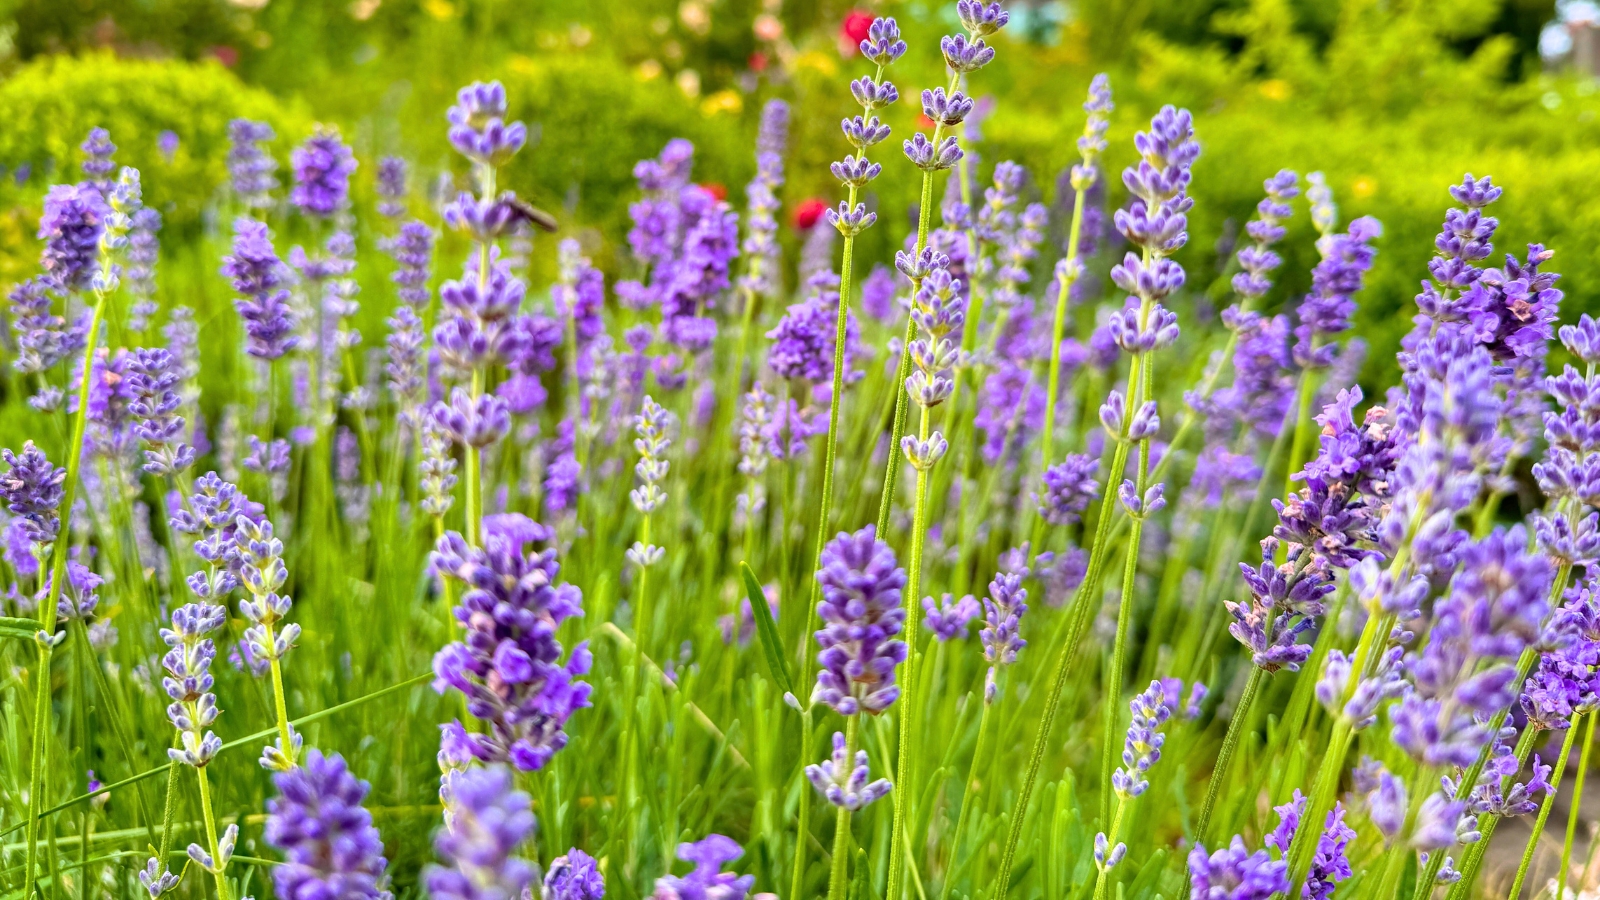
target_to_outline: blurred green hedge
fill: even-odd
[[[232,117],[246,117],[270,123],[280,134],[275,151],[286,154],[287,139],[309,128],[308,112],[243,83],[217,62],[120,59],[106,52],[82,56],[47,56],[23,67],[0,83],[0,121],[29,125],[0,130],[0,163],[10,177],[0,180],[0,207],[30,202],[51,182],[79,179],[80,145],[90,127],[106,127],[118,148],[117,163],[138,167],[143,175],[147,203],[162,210],[175,225],[194,221],[226,177],[227,126]],[[168,129],[178,135],[181,144],[169,162],[158,149],[159,135]],[[23,166],[32,171],[20,184],[15,176]]]

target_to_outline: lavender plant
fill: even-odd
[[[1373,898],[1529,894],[1565,774],[1587,771],[1600,700],[1598,324],[1567,316],[1548,247],[1494,257],[1501,185],[1467,175],[1431,248],[1406,246],[1319,173],[1231,172],[1264,194],[1216,269],[1186,246],[1204,118],[1163,106],[1137,134],[1120,182],[1102,171],[1120,143],[1107,76],[1092,78],[1074,164],[1058,178],[988,153],[971,77],[1004,50],[1012,9],[963,0],[935,58],[886,18],[861,19],[844,158],[829,166],[843,193],[804,237],[788,233],[784,191],[818,174],[792,171],[787,133],[809,134],[809,101],[782,83],[753,86],[754,170],[737,211],[682,138],[642,153],[626,235],[585,218],[581,197],[556,221],[507,188],[542,197],[519,153],[538,144],[515,83],[474,82],[445,114],[451,160],[406,160],[368,131],[299,133],[280,187],[271,127],[237,119],[205,234],[161,227],[106,131],[83,142],[82,180],[43,194],[38,267],[10,287],[10,363],[0,413],[21,446],[0,453],[0,736],[0,894],[20,896],[385,897],[516,899],[828,897]],[[1391,379],[1358,305],[1380,247],[1387,261],[1432,254]],[[902,142],[919,205],[896,209],[892,160],[875,158],[899,95],[887,68],[929,62],[948,76],[919,95],[924,131]],[[1502,873],[1488,846],[1509,817],[1530,822]],[[418,195],[438,164],[470,170],[470,190]],[[1564,871],[1584,825],[1576,787],[1565,828]],[[435,279],[436,254],[467,253],[459,274]]]

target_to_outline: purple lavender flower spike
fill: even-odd
[[[112,173],[117,169],[113,157],[117,149],[106,129],[99,127],[90,128],[85,141],[79,146],[85,156],[81,168],[87,180],[103,193],[109,192],[112,184]]]
[[[743,855],[743,851],[734,840],[719,834],[711,834],[701,841],[678,844],[677,857],[694,865],[694,869],[684,876],[665,875],[657,880],[651,900],[744,900],[754,882],[754,876],[741,876],[722,871],[722,867]]]
[[[1266,850],[1249,853],[1241,836],[1236,835],[1228,846],[1208,854],[1203,844],[1197,843],[1187,856],[1192,898],[1199,900],[1267,900],[1275,894],[1287,893],[1290,887],[1286,862],[1272,859]]]
[[[1344,822],[1345,811],[1342,804],[1336,802],[1327,816],[1301,896],[1305,900],[1329,900],[1338,884],[1353,874],[1346,852],[1348,846],[1357,833]],[[1280,816],[1279,824],[1265,839],[1266,845],[1277,849],[1282,857],[1286,860],[1294,836],[1298,829],[1305,811],[1306,799],[1297,788],[1290,802],[1273,808]]]
[[[270,125],[240,118],[229,122],[230,147],[227,162],[233,190],[247,208],[262,209],[272,205],[270,193],[279,186],[275,174],[278,162],[260,146],[276,137]]]
[[[379,160],[377,175],[377,188],[380,199],[378,210],[380,214],[392,219],[404,215],[406,210],[405,199],[407,194],[408,166],[403,158],[396,156],[386,156]]]
[[[295,321],[289,306],[289,292],[286,286],[286,269],[274,249],[266,223],[241,216],[235,223],[235,235],[232,254],[224,258],[223,274],[229,277],[235,290],[243,296],[234,303],[244,323],[247,336],[247,352],[260,359],[275,360],[294,348],[298,340],[294,333]]]
[[[22,523],[23,532],[31,543],[42,546],[54,543],[60,531],[59,507],[63,498],[66,469],[52,465],[31,440],[24,444],[22,454],[15,454],[10,449],[0,450],[0,459],[9,468],[0,478],[0,499],[4,500],[9,511]]]
[[[1240,568],[1252,596],[1250,603],[1227,601],[1227,608],[1236,621],[1229,627],[1230,634],[1251,650],[1253,663],[1270,672],[1285,668],[1295,671],[1310,656],[1311,646],[1297,642],[1298,636],[1310,628],[1323,612],[1322,598],[1333,590],[1332,575],[1325,560],[1305,552],[1303,548],[1291,544],[1289,560],[1281,567],[1274,562],[1279,542],[1276,537],[1261,541],[1262,561],[1257,569],[1240,562]]]
[[[362,807],[370,787],[349,772],[342,757],[335,753],[326,757],[313,748],[305,758],[303,765],[274,775],[279,796],[268,801],[264,836],[267,843],[285,854],[285,863],[273,869],[274,886],[280,899],[324,897],[342,900],[376,900],[386,896],[387,866],[380,837],[369,812]]]
[[[1448,593],[1437,602],[1427,644],[1407,660],[1406,669],[1414,688],[1391,712],[1394,742],[1426,765],[1470,766],[1493,736],[1481,722],[1515,701],[1515,662],[1525,647],[1537,640],[1548,611],[1546,596],[1555,573],[1547,555],[1529,552],[1526,531],[1519,526],[1497,531],[1460,552],[1460,568]]]
[[[54,300],[59,296],[60,290],[46,275],[28,279],[16,285],[8,295],[11,306],[11,323],[17,354],[11,365],[19,372],[28,375],[49,371],[72,352],[76,341],[64,318],[54,313]]]
[[[827,704],[843,715],[853,715],[863,710],[874,713],[883,711],[900,696],[895,680],[895,667],[906,658],[906,644],[896,638],[902,630],[905,613],[899,602],[906,575],[889,546],[876,537],[875,527],[870,525],[852,534],[842,533],[825,546],[816,576],[823,594],[817,611],[824,624],[816,635],[821,650],[818,656],[820,668],[812,698]]]
[[[59,290],[71,292],[83,291],[91,287],[96,276],[100,242],[112,213],[101,190],[89,184],[53,186],[46,196],[37,236],[44,244],[40,264],[53,285]]]
[[[290,198],[295,207],[305,216],[326,218],[343,209],[348,202],[349,180],[357,165],[351,150],[341,139],[336,129],[319,127],[316,132],[294,151],[291,157],[295,183]]]
[[[1295,330],[1297,341],[1294,348],[1295,361],[1305,368],[1323,368],[1333,364],[1335,347],[1324,344],[1326,339],[1348,329],[1356,305],[1351,298],[1362,288],[1365,276],[1372,266],[1376,251],[1369,243],[1382,234],[1382,225],[1369,215],[1353,220],[1345,234],[1324,235],[1317,243],[1323,258],[1314,269],[1312,289],[1298,309],[1300,324]]]
[[[542,889],[541,900],[603,900],[605,893],[605,877],[599,870],[595,859],[576,847],[555,858],[546,871]]]
[[[171,614],[171,627],[162,629],[160,633],[169,650],[161,660],[167,675],[162,682],[164,690],[173,702],[166,708],[169,719],[180,735],[181,747],[167,750],[172,760],[197,768],[207,765],[221,748],[222,741],[209,729],[220,713],[212,689],[214,680],[209,670],[216,654],[215,645],[207,635],[224,625],[226,618],[226,609],[203,602],[184,605]]]
[[[574,647],[565,666],[558,664],[564,648],[554,637],[555,627],[565,619],[583,615],[581,594],[575,586],[554,581],[560,570],[553,549],[530,554],[526,544],[545,538],[549,533],[523,515],[510,514],[485,520],[483,548],[470,547],[458,532],[447,532],[438,542],[430,564],[440,575],[467,585],[453,613],[465,630],[464,640],[447,645],[434,657],[435,690],[454,689],[465,695],[468,712],[487,723],[488,731],[464,736],[479,759],[509,762],[521,771],[538,771],[568,742],[563,727],[575,710],[589,706],[590,685],[576,679],[588,672],[592,658],[585,641]]]
[[[924,625],[939,641],[948,641],[954,638],[966,636],[970,622],[982,612],[982,605],[970,594],[957,600],[949,594],[944,594],[942,601],[936,601],[932,596],[924,597],[922,603],[925,612]]]
[[[175,388],[180,387],[182,379],[176,360],[168,349],[137,349],[129,361],[126,379],[134,400],[129,404],[128,411],[137,421],[133,431],[146,445],[144,471],[160,477],[186,471],[194,462],[195,450],[182,440],[185,435],[185,420],[176,413],[183,402]]]
[[[504,400],[493,394],[485,394],[475,399],[471,397],[466,389],[457,387],[452,392],[449,402],[439,401],[432,409],[432,417],[435,423],[456,442],[464,446],[481,448],[494,443],[506,434],[510,426],[509,410]]]
[[[1158,731],[1170,716],[1170,708],[1165,704],[1166,692],[1161,682],[1157,680],[1131,701],[1132,722],[1126,735],[1122,757],[1123,765],[1112,774],[1111,783],[1119,798],[1126,800],[1140,796],[1150,784],[1145,775],[1154,763],[1158,761],[1166,737]]]
[[[860,42],[859,49],[864,58],[880,66],[888,66],[898,60],[907,50],[907,44],[901,37],[896,20],[892,17],[880,17],[873,20],[868,29],[868,36]]]
[[[858,750],[853,761],[848,757],[845,735],[841,732],[835,732],[833,738],[833,750],[831,758],[819,764],[806,765],[805,775],[830,804],[855,812],[890,793],[893,787],[888,780],[881,778],[868,784],[870,776],[867,751]]]
[[[429,895],[436,900],[518,900],[536,877],[534,867],[515,855],[520,845],[532,836],[536,825],[528,795],[514,789],[510,771],[501,765],[448,772],[440,795],[446,795],[445,827],[434,836],[435,851],[452,867],[428,866],[423,875]]]
[[[1025,566],[1019,571],[998,573],[989,585],[989,595],[983,599],[985,626],[979,634],[985,649],[985,658],[993,665],[1009,665],[1014,663],[1018,652],[1027,645],[1027,641],[1021,638],[1018,631],[1021,616],[1027,612],[1027,591],[1021,584],[1029,573]]]
[[[450,126],[448,134],[452,146],[464,156],[486,167],[497,168],[522,148],[527,138],[526,126],[521,122],[505,122],[508,110],[505,89],[499,81],[487,83],[475,82],[459,90],[456,104],[449,108],[447,115]]]

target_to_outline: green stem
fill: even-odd
[[[851,813],[848,807],[840,806],[837,811],[828,896],[830,900],[844,900],[848,884],[848,871]],[[845,761],[852,765],[855,752],[859,715],[847,716]]]
[[[93,362],[107,298],[103,291],[97,291],[86,338],[77,407],[73,419],[60,506],[60,529],[53,546],[51,580],[47,597],[39,606],[41,632],[52,637],[56,630],[57,607],[65,577],[71,533],[70,517],[75,499],[85,434]],[[30,754],[29,805],[24,890],[29,897],[36,888],[35,879],[38,863],[37,846],[39,817],[32,813],[44,799],[44,775],[47,765],[48,738],[52,721],[50,671],[54,646],[46,640],[38,644],[39,665],[36,674],[35,706]]]
[[[795,852],[792,869],[790,897],[803,897],[804,874],[807,852],[807,839],[809,835],[810,815],[813,790],[805,782],[803,771],[797,815]],[[810,760],[814,747],[812,716],[812,709],[808,705],[802,714],[801,769]]]
[[[287,712],[280,659],[277,650],[274,622],[266,622],[262,624],[265,629],[267,646],[271,648],[270,667],[281,752],[292,769],[297,763]]]
[[[1476,760],[1460,780],[1455,799],[1464,801],[1476,785],[1493,747],[1493,741],[1482,747]],[[1443,862],[1443,854],[1435,854],[1430,860],[1418,884],[1413,900],[1426,900]],[[1564,593],[1571,575],[1571,563],[1563,562],[1558,566],[1556,576],[1549,595],[1552,606],[1559,602]],[[1521,685],[1531,672],[1539,657],[1538,651],[1530,647],[1524,650],[1519,660],[1514,685]],[[1503,725],[1510,710],[1503,709],[1492,717],[1488,725],[1488,733],[1496,734]],[[1493,827],[1484,831],[1484,838],[1471,849],[1483,847]],[[1464,880],[1470,881],[1470,873],[1462,869],[1469,877]],[[1523,743],[1519,740],[1519,751]]]
[[[1508,900],[1517,900],[1528,869],[1554,803],[1556,793],[1552,791],[1545,796],[1527,843],[1513,883],[1508,896]],[[1559,785],[1563,776],[1565,767],[1578,730],[1578,724],[1576,720],[1569,724],[1554,770],[1551,774],[1550,784]],[[1574,805],[1575,810],[1577,805],[1575,798]]]
[[[1126,644],[1132,616],[1132,601],[1138,564],[1138,548],[1142,534],[1143,518],[1133,519],[1131,535],[1124,561],[1124,568],[1111,661],[1105,687],[1101,782],[1101,823],[1111,821],[1111,801],[1113,794],[1111,781],[1119,746],[1116,736],[1120,720],[1123,673],[1126,665]]]
[[[1094,600],[1098,595],[1108,548],[1115,501],[1114,491],[1103,491],[1095,536],[1085,577],[1075,593],[1065,636],[1058,649],[1033,746],[1011,817],[1007,838],[1002,853],[993,900],[1004,900],[1007,894],[1016,850],[1020,840],[1026,811],[1046,749],[1065,683],[1090,618]],[[1115,441],[1110,472],[1119,473],[1126,467],[1128,447],[1124,434],[1123,439]]]
[[[1042,467],[1047,470],[1053,463],[1053,454],[1055,427],[1055,410],[1059,394],[1060,370],[1060,348],[1063,339],[1071,289],[1076,276],[1075,272],[1081,233],[1081,226],[1089,183],[1075,191],[1072,220],[1070,224],[1065,262],[1057,293],[1051,340],[1044,425],[1042,433],[1041,450]]]
[[[470,546],[479,547],[482,510],[481,499],[481,449],[468,444],[465,449],[465,512],[464,535],[466,541]],[[484,384],[484,376],[481,368],[475,368],[472,375],[471,386],[471,397],[475,401],[482,395]]]
[[[1195,842],[1202,843],[1206,840],[1206,831],[1222,788],[1226,781],[1233,757],[1248,724],[1253,705],[1266,674],[1264,669],[1253,665],[1240,699],[1230,721],[1219,753],[1208,782],[1207,791],[1198,816],[1193,834]]]
[[[89,668],[94,678],[96,687],[101,696],[124,759],[130,774],[136,774],[141,770],[134,753],[134,741],[128,730],[119,704],[112,693],[103,668],[94,656],[88,637],[88,631],[82,619],[74,620],[76,636],[89,662]],[[141,818],[145,823],[149,840],[153,846],[157,839],[154,825],[142,790],[137,790],[135,796]]]
[[[895,400],[886,471],[881,493],[877,523],[877,532],[880,536],[887,533],[890,513],[899,473],[900,457],[899,446],[904,433],[909,401],[907,393],[902,387],[909,375],[910,363],[909,346],[915,335],[915,325],[908,313],[894,385]],[[918,226],[913,255],[919,257],[926,247],[931,218],[934,169],[924,169],[922,178],[918,215]],[[933,129],[932,142],[936,147],[943,136],[944,125],[940,123]],[[959,84],[961,73],[955,73],[946,88],[947,93],[953,92]],[[921,288],[921,279],[916,279],[912,285],[912,296]],[[968,322],[967,329],[976,329],[976,322]],[[887,900],[897,900],[891,892]]]
[[[921,734],[915,725],[916,699],[915,695],[920,599],[920,581],[927,526],[928,464],[917,464],[913,528],[908,580],[902,597],[905,614],[904,633],[907,637],[907,656],[902,666],[903,684],[900,705],[895,777],[901,788],[893,793],[893,823],[891,833],[887,898],[893,900],[899,896],[904,869],[906,810],[916,793],[915,767]],[[930,430],[930,410],[923,406],[920,417],[919,439],[926,444]]]
[[[1559,900],[1564,900],[1574,838],[1577,829],[1580,809],[1582,803],[1585,775],[1591,761],[1590,752],[1596,728],[1596,723],[1600,721],[1600,714],[1592,712],[1587,715],[1587,728],[1575,778],[1572,803],[1568,818],[1555,897]]]
[[[219,900],[230,900],[225,874],[226,867],[222,860],[206,768],[202,766],[196,768],[205,830],[215,869],[213,873]]]
[[[1501,817],[1491,814],[1486,814],[1479,819],[1480,840],[1470,847],[1460,868],[1462,877],[1450,890],[1447,900],[1463,900],[1467,897]],[[1525,765],[1530,754],[1537,729],[1525,727],[1516,747],[1517,772]],[[1512,776],[1507,776],[1503,779],[1502,790],[1506,788]],[[1431,886],[1432,880],[1426,882],[1418,881],[1419,893],[1424,884]],[[1436,876],[1431,866],[1429,874]]]

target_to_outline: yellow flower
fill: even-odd
[[[1351,189],[1352,196],[1358,199],[1364,199],[1372,197],[1376,193],[1377,187],[1376,180],[1368,176],[1359,176],[1352,182]]]
[[[1287,100],[1292,95],[1292,89],[1289,83],[1281,79],[1270,79],[1259,83],[1258,88],[1261,95],[1267,99],[1277,101]]]
[[[743,106],[743,99],[735,90],[727,89],[708,95],[701,103],[702,114],[709,116],[721,113],[737,113],[741,111]]]
[[[443,21],[450,19],[456,14],[455,6],[448,0],[424,0],[423,5],[424,11],[436,20]]]

